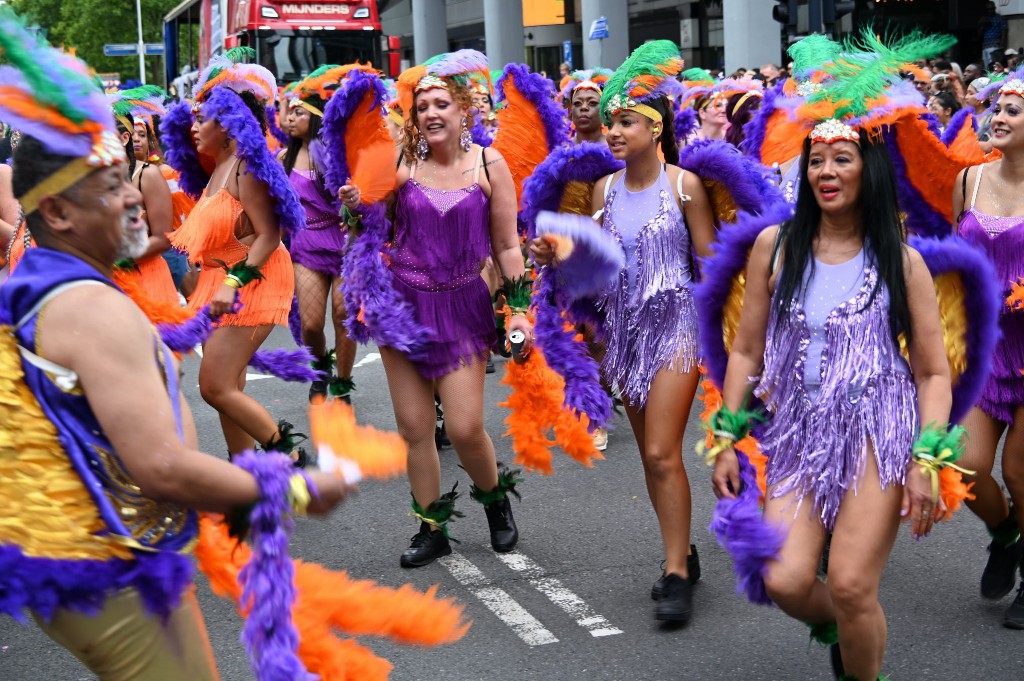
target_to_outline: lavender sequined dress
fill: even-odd
[[[1024,313],[1011,311],[1004,305],[999,320],[1001,335],[993,356],[992,371],[977,405],[990,417],[1012,424],[1014,411],[1024,404],[1024,377],[1020,373],[1024,368]],[[958,233],[965,240],[983,249],[994,264],[1000,282],[1006,288],[1024,276],[1024,217],[991,216],[977,210],[974,205],[981,176],[982,165],[978,174],[969,209],[965,212],[959,224]]]
[[[626,267],[600,303],[605,316],[604,325],[607,349],[601,368],[609,381],[617,385],[633,406],[643,407],[657,371],[668,367],[685,373],[698,364],[700,354],[695,305],[691,290],[690,249],[689,233],[666,173],[663,169],[658,179],[650,188],[635,192],[628,191],[620,177],[606,197],[603,225],[619,242],[626,254]]]
[[[290,237],[289,252],[294,263],[330,276],[338,276],[341,272],[343,253],[346,247],[346,236],[341,226],[338,208],[320,186],[313,170],[300,170],[292,169],[289,179],[299,196],[302,205],[306,212],[306,229],[297,231]]]
[[[849,490],[855,491],[864,473],[870,444],[873,448],[882,487],[904,484],[918,422],[916,389],[907,364],[890,334],[888,293],[883,284],[871,301],[879,274],[862,251],[856,258],[836,266],[816,262],[811,279],[806,282],[803,301],[794,300],[788,313],[780,322],[773,299],[767,334],[764,369],[754,391],[771,413],[771,419],[758,435],[763,449],[768,456],[767,482],[771,499],[795,492],[798,499],[811,498],[827,530],[833,529],[841,502]]]
[[[397,291],[413,306],[418,322],[434,331],[434,340],[430,343],[426,359],[416,363],[419,373],[426,378],[438,378],[476,360],[485,360],[496,340],[496,329],[489,291],[481,275],[482,262],[490,253],[489,216],[489,200],[478,183],[456,190],[440,190],[427,187],[410,178],[399,190],[396,211],[394,245],[388,253]]]

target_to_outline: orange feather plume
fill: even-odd
[[[358,425],[352,407],[341,400],[319,401],[311,406],[309,412],[312,439],[318,448],[327,446],[337,456],[357,464],[363,477],[383,479],[403,474],[407,468],[407,443],[396,433],[386,433],[371,427]]]
[[[510,72],[502,83],[507,106],[497,112],[498,132],[492,145],[505,159],[513,178],[518,206],[522,193],[523,184],[538,165],[546,159],[550,151],[547,145],[544,122],[536,108],[518,89]]]
[[[373,99],[376,95],[372,90],[368,90],[359,106],[348,122],[345,135],[346,147],[346,159],[351,176],[351,183],[359,187],[362,201],[367,204],[373,204],[385,198],[396,186],[395,150],[394,143],[387,130],[385,120],[381,115],[379,107],[372,106]]]
[[[939,490],[940,496],[947,509],[947,514],[943,520],[948,520],[960,508],[962,503],[967,500],[974,500],[977,496],[970,491],[974,483],[964,483],[960,472],[950,467],[943,467],[939,473]]]

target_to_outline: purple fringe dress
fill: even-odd
[[[397,291],[414,307],[417,322],[435,332],[424,359],[416,362],[417,371],[426,378],[438,378],[472,362],[485,360],[496,340],[496,327],[489,291],[481,275],[482,262],[491,252],[489,229],[489,200],[477,182],[463,189],[442,190],[426,187],[411,177],[399,190],[396,208],[394,244],[388,253]]]
[[[865,260],[865,250],[848,262],[832,266],[816,261],[813,278],[805,282],[804,303],[794,300],[786,317],[778,320],[777,301],[773,299],[767,334],[764,369],[754,391],[773,416],[758,434],[762,448],[768,456],[767,483],[771,499],[794,492],[800,501],[810,497],[827,530],[832,530],[846,491],[857,491],[858,482],[864,474],[869,443],[873,448],[882,487],[904,484],[918,422],[916,391],[908,366],[891,337],[889,322],[889,295],[883,284],[871,301],[878,277],[876,268]]]
[[[1012,423],[1015,410],[1024,404],[1024,377],[1020,372],[1024,367],[1024,313],[1011,311],[1003,304],[999,320],[1001,336],[996,345],[992,365],[992,371],[977,404],[986,414],[1005,423]],[[1024,217],[991,216],[977,210],[974,206],[983,166],[980,166],[969,209],[963,214],[957,232],[966,241],[983,249],[995,266],[999,282],[1008,289],[1011,284],[1024,276]]]
[[[605,316],[604,327],[607,349],[602,365],[603,372],[609,381],[618,386],[634,407],[642,408],[658,371],[666,367],[685,372],[698,365],[700,353],[696,311],[691,289],[690,244],[689,233],[679,206],[674,197],[666,172],[662,170],[658,180],[649,188],[636,192],[628,191],[621,176],[606,196],[603,226],[616,238],[626,254],[626,266],[600,303]]]
[[[294,232],[290,238],[289,251],[294,262],[308,269],[314,270],[332,277],[340,275],[342,266],[342,256],[347,244],[346,236],[341,226],[338,207],[333,203],[317,179],[313,170],[301,170],[293,169],[288,178],[295,189],[306,212],[306,229]]]

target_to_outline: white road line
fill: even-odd
[[[536,646],[559,642],[558,639],[504,590],[490,585],[486,576],[470,561],[458,553],[438,559],[459,582],[466,586],[481,602],[506,624],[528,645]]]
[[[353,369],[359,368],[363,366],[367,365],[380,360],[380,354],[375,352],[371,352],[353,366]]]
[[[543,568],[518,550],[507,553],[494,553],[509,568],[526,576],[532,585],[553,603],[572,617],[578,625],[589,631],[592,636],[599,637],[622,634],[622,630],[615,627],[605,618],[593,611],[591,607],[576,594],[564,586],[558,579],[546,576]]]

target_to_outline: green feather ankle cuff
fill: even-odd
[[[838,631],[836,622],[821,624],[808,624],[810,631],[810,638],[812,642],[816,642],[824,646],[830,646],[838,642]]]
[[[498,463],[498,483],[496,487],[489,491],[482,490],[474,484],[471,487],[470,498],[485,506],[506,499],[510,493],[521,501],[521,496],[516,489],[517,484],[523,482],[523,478],[519,477],[521,470],[508,468]]]
[[[461,517],[465,514],[455,510],[455,502],[458,497],[457,488],[457,481],[451,491],[442,495],[436,500],[430,504],[425,509],[416,502],[414,497],[411,502],[412,510],[411,514],[423,522],[440,529],[447,538],[458,543],[449,533],[448,523],[455,518]]]

